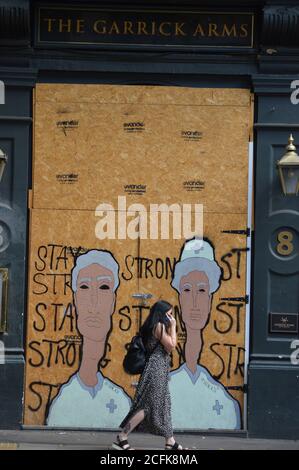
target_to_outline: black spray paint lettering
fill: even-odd
[[[81,352],[81,344],[78,340],[75,336],[76,342],[70,342],[63,340],[57,342],[53,341],[45,340],[41,342],[33,341],[29,344],[29,349],[35,353],[35,360],[31,356],[29,359],[29,364],[33,367],[37,368],[41,367],[46,363],[48,368],[61,363],[69,367],[73,367],[77,363],[80,358]],[[45,382],[37,381],[29,384],[29,389],[35,397],[38,403],[34,406],[29,403],[28,407],[30,411],[35,412],[39,411],[44,406],[46,410],[45,414],[47,417],[47,412],[53,397],[52,391],[60,388],[62,384],[53,384]],[[107,342],[104,356],[99,363],[100,367],[103,369],[110,363],[111,359],[108,359],[105,355],[111,353],[111,344]],[[42,343],[47,343],[49,347],[46,353],[41,351]]]
[[[216,307],[216,309],[221,315],[218,314],[216,319],[214,321],[214,328],[218,333],[225,334],[229,334],[234,328],[234,332],[238,334],[241,332],[241,318],[242,308],[246,309],[245,308],[245,302],[241,303],[225,302],[220,302]],[[226,326],[223,326],[223,320],[226,319]]]
[[[68,246],[53,244],[39,246],[37,250],[37,259],[34,264],[36,272],[33,277],[34,287],[33,294],[38,295],[43,295],[50,292],[56,295],[60,293],[67,295],[71,289],[71,276],[70,272],[76,259],[83,249],[82,247],[76,248]],[[59,273],[53,273],[53,271],[59,271]]]
[[[126,331],[130,330],[132,323],[132,321],[130,315],[130,308],[129,306],[125,306],[121,308],[120,308],[118,312],[121,317],[122,317],[119,321],[119,329],[122,331]]]
[[[132,255],[127,255],[125,258],[125,270],[121,274],[122,279],[128,281],[134,279],[150,279],[148,278],[164,279],[168,280],[172,279],[173,274],[174,270],[174,266],[176,262],[176,258],[172,258],[166,257],[165,259],[159,258],[154,258],[154,259],[142,257],[135,257]]]
[[[136,257],[130,254],[125,257],[125,269],[122,271],[121,276],[123,280],[128,281],[135,279],[164,279],[168,280],[172,279],[176,262],[177,262],[176,258],[158,258]],[[247,248],[232,248],[230,251],[222,256],[221,260],[224,265],[223,270],[223,280],[227,281],[233,278],[235,272],[236,278],[241,278],[241,273],[240,273],[242,257],[248,250]]]
[[[39,246],[37,253],[39,262],[35,262],[35,270],[43,272],[47,267],[51,270],[55,270],[59,269],[62,260],[62,268],[67,271],[68,267],[67,247],[62,245],[49,244],[47,245],[43,245]],[[54,259],[57,262],[54,266]]]
[[[210,349],[219,360],[220,373],[213,375],[218,380],[224,377],[229,380],[232,375],[236,376],[240,375],[243,379],[244,375],[244,355],[245,349],[235,344],[228,344],[226,343],[222,344],[218,343],[214,343],[210,345]],[[218,350],[219,348],[222,352],[224,347],[227,356],[228,354],[228,360],[225,361],[223,357],[224,356],[223,352],[222,355]]]
[[[44,294],[51,290],[57,294],[62,280],[63,284],[62,291],[65,295],[70,287],[70,273],[61,274],[45,273],[46,269],[68,269],[67,263],[66,248],[61,245],[49,245],[39,247],[39,259],[36,265],[37,271],[35,281],[35,287],[39,294]],[[81,344],[63,340],[55,341],[45,339],[41,341],[32,341],[29,345],[30,353],[29,364],[33,367],[42,367],[45,363],[48,367],[60,365],[71,367],[80,362]],[[122,278],[127,281],[134,278],[145,279],[151,278],[168,279],[172,278],[176,260],[168,258],[155,258],[155,259],[136,257],[129,255],[125,259],[125,270],[121,274]],[[34,323],[34,329],[39,332],[47,330],[49,318],[52,318],[53,331],[61,331],[68,320],[71,331],[75,330],[75,311],[70,307],[69,314],[59,315],[64,304],[52,304],[48,307],[43,303],[39,303],[36,309],[36,317]],[[214,343],[210,347],[211,351],[217,356],[220,362],[220,370],[219,379],[225,372],[229,379],[232,373],[244,375],[244,362],[242,358],[244,349],[235,345]],[[150,307],[139,305],[128,306],[126,305],[119,309],[119,327],[121,331],[129,331],[135,324],[139,330]],[[236,277],[240,277],[240,268],[242,252],[247,249],[235,248],[221,258],[228,270],[225,281],[231,279],[235,269]],[[233,315],[235,318],[236,331],[240,329],[240,310],[243,304],[224,303],[220,304],[218,311],[228,319],[228,326],[224,329],[230,331],[234,326]],[[100,362],[100,367],[105,368],[110,363],[111,345],[107,342],[104,356]],[[178,306],[174,306],[174,311],[179,331],[186,331]],[[176,351],[180,366],[185,362],[184,345],[178,343]],[[215,329],[222,334],[226,333],[216,321]],[[219,352],[218,346],[222,346],[222,356]],[[223,347],[226,348],[227,353],[223,355]],[[223,357],[228,356],[228,360],[224,361]],[[47,285],[50,278],[50,287]],[[231,309],[236,309],[232,314]]]
[[[243,253],[245,255],[248,250],[248,248],[234,248],[228,253],[227,253],[221,257],[221,261],[224,263],[222,280],[227,281],[231,280],[234,276],[234,270],[235,272],[235,277],[239,279],[241,278],[240,269],[241,261]]]
[[[33,322],[33,329],[38,332],[42,332],[50,329],[55,332],[61,331],[67,326],[68,330],[72,333],[76,331],[76,313],[74,305],[71,303],[69,303],[65,306],[64,304],[52,303],[48,305],[42,302],[35,305],[35,312],[36,317]]]
[[[29,389],[35,397],[36,401],[36,405],[30,404],[28,406],[29,410],[33,412],[36,412],[40,410],[43,404],[44,398],[46,398],[46,408],[47,408],[51,401],[54,394],[52,394],[53,390],[55,390],[60,387],[60,384],[53,384],[40,381],[34,381],[36,382],[31,382],[29,385]]]
[[[103,356],[100,361],[99,364],[100,368],[104,369],[105,368],[106,368],[111,361],[112,360],[108,357],[111,352],[112,348],[111,349],[111,345],[108,341],[105,346],[105,350]]]
[[[147,316],[148,313],[150,308],[149,306],[139,305],[133,305],[132,308],[136,310],[137,314],[137,323],[136,321],[138,331],[139,331],[144,321],[143,317]]]
[[[33,329],[38,332],[42,332],[46,330],[46,321],[43,315],[42,310],[46,311],[47,309],[47,305],[43,303],[40,303],[35,306],[35,312],[39,318],[39,322],[35,320],[33,322]]]
[[[33,281],[36,288],[32,291],[34,295],[44,295],[49,292],[55,295],[60,294],[67,295],[68,292],[71,291],[71,275],[68,273],[35,273],[33,277]]]
[[[29,360],[28,358],[29,365],[35,368],[39,368],[45,366],[48,368],[59,365],[60,366],[66,366],[70,368],[74,367],[74,365],[78,363],[80,355],[80,350],[81,344],[77,342],[71,342],[63,339],[57,341],[45,339],[41,341],[31,341],[29,344]]]

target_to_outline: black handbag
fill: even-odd
[[[133,337],[128,347],[127,352],[123,361],[123,366],[125,371],[129,374],[141,374],[144,369],[147,357],[147,352],[140,334]]]

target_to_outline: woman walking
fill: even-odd
[[[182,446],[177,444],[173,436],[171,417],[171,402],[168,383],[169,379],[170,358],[170,354],[176,345],[176,321],[172,314],[172,306],[167,302],[162,300],[157,302],[151,307],[149,315],[140,331],[148,356],[145,367],[139,381],[131,408],[128,414],[120,425],[121,431],[117,436],[117,442],[114,442],[113,447],[119,450],[133,450],[128,441],[128,434],[135,429],[145,432],[163,436],[165,439],[165,449],[173,450],[182,450]]]

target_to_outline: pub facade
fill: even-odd
[[[129,341],[139,330],[153,303],[161,298],[171,302],[177,325],[177,346],[171,355],[170,388],[174,429],[183,432],[228,432],[243,436],[298,439],[298,407],[299,335],[298,323],[299,187],[299,130],[299,9],[296,2],[255,0],[199,2],[135,2],[0,0],[0,428],[115,430],[129,409],[139,376],[126,374],[122,363]]]

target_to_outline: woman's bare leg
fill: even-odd
[[[174,445],[175,441],[174,437],[173,436],[169,438],[165,438],[165,444],[168,445]]]
[[[121,440],[126,440],[130,432],[143,421],[145,417],[145,413],[144,410],[140,410],[130,419],[123,429],[119,434],[120,441]]]

